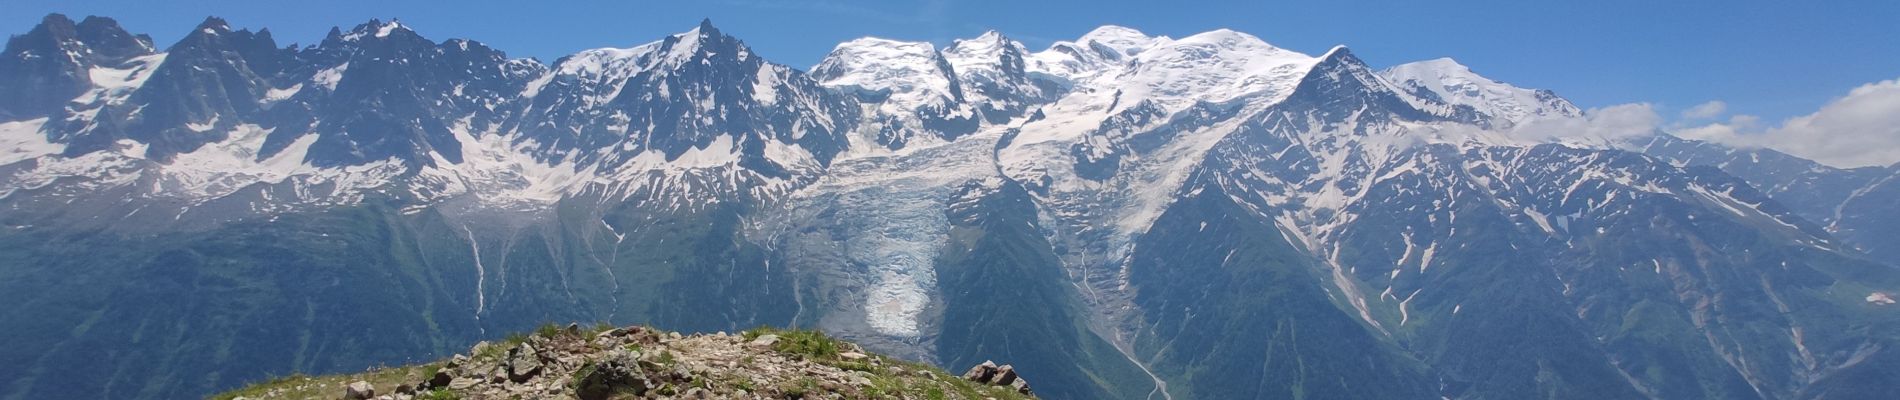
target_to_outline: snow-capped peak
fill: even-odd
[[[866,37],[841,43],[818,64],[811,69],[811,76],[823,86],[880,94],[886,104],[896,109],[891,111],[910,111],[922,105],[938,104],[961,99],[962,95],[955,82],[956,77],[949,64],[931,43],[923,42],[912,42]]]
[[[1093,30],[1074,41],[1060,41],[1052,44],[1050,48],[1029,56],[1029,69],[1039,73],[1073,81],[1084,80],[1110,68],[1121,64],[1146,49],[1172,40],[1166,37],[1151,37],[1135,29],[1111,25],[1106,25]]]
[[[1579,117],[1583,113],[1573,104],[1549,91],[1522,88],[1478,75],[1468,67],[1450,58],[1440,58],[1395,66],[1380,72],[1382,76],[1414,95],[1436,99],[1452,105],[1470,106],[1481,114],[1505,121],[1507,125],[1515,125],[1536,117]]]
[[[1005,72],[1013,68],[1020,69],[1021,58],[1026,52],[1021,44],[1006,37],[996,31],[992,30],[972,39],[959,39],[943,50],[942,54],[957,70],[959,74],[977,74]]]
[[[1136,55],[1143,50],[1158,43],[1168,41],[1167,36],[1152,37],[1136,29],[1113,25],[1104,25],[1093,30],[1082,36],[1076,43],[1087,45],[1100,49],[1111,50],[1111,53],[1123,58]]]
[[[749,52],[737,39],[725,36],[707,20],[703,20],[698,26],[685,32],[668,36],[660,40],[626,48],[598,48],[581,51],[556,61],[553,71],[557,73],[529,85],[529,96],[538,93],[545,81],[556,76],[575,76],[586,82],[617,85],[624,79],[655,68],[676,66],[703,56],[711,56],[723,51],[731,51],[738,60],[747,60],[750,56]]]
[[[1121,78],[1122,104],[1132,104],[1137,101],[1152,100],[1173,108],[1196,101],[1226,101],[1245,95],[1264,93],[1274,97],[1287,95],[1318,60],[1311,56],[1276,47],[1252,35],[1226,29],[1218,29],[1159,44],[1138,54],[1129,71]]]

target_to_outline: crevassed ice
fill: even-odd
[[[866,322],[880,334],[902,337],[917,337],[920,333],[919,317],[929,301],[929,293],[936,285],[933,264],[936,253],[948,236],[948,222],[939,202],[932,195],[938,192],[899,183],[888,189],[868,188],[856,199],[858,206],[847,211],[846,221],[862,227],[862,233],[846,240],[847,257],[853,264],[866,266],[872,280],[865,304]]]

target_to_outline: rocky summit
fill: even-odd
[[[439,363],[342,378],[287,378],[276,397],[340,397],[359,379],[357,397],[444,394],[477,398],[619,395],[744,397],[865,396],[888,390],[913,398],[1020,394],[902,365],[847,346],[813,355],[785,349],[827,341],[787,332],[766,348],[743,347],[758,337],[571,333],[498,340],[546,321],[598,321],[704,334],[766,326],[820,330],[880,354],[958,371],[995,359],[984,383],[1015,385],[1002,361],[1050,399],[1893,399],[1900,377],[1900,165],[1838,168],[1791,154],[1696,140],[1609,110],[1580,108],[1552,90],[1519,86],[1479,74],[1510,60],[1468,66],[1448,58],[1395,64],[1387,46],[1291,49],[1231,28],[1168,37],[1112,25],[1030,47],[1001,32],[938,43],[869,38],[842,42],[809,69],[779,63],[712,21],[679,20],[673,33],[550,40],[617,44],[541,61],[445,33],[458,28],[377,20],[335,27],[319,41],[293,45],[257,20],[208,19],[159,43],[106,18],[53,15],[0,48],[0,305],[0,400],[197,398],[295,372],[333,374],[447,358]]]
[[[463,354],[427,364],[375,369],[357,374],[284,377],[212,397],[221,400],[300,399],[392,400],[435,399],[1024,399],[1034,398],[1026,380],[1009,366],[986,361],[960,377],[926,365],[907,362],[868,352],[855,344],[831,338],[817,331],[759,328],[739,334],[718,333],[685,335],[644,327],[581,326],[573,323],[563,328],[548,324],[531,334],[514,335],[500,342],[480,342]]]

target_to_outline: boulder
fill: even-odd
[[[748,343],[748,346],[755,348],[765,349],[769,349],[773,348],[780,338],[776,335],[768,334],[757,336],[755,339]]]
[[[1004,386],[1009,385],[1018,380],[1018,376],[1011,365],[1003,365],[998,368],[996,373],[988,383],[994,385]]]
[[[344,399],[351,400],[365,400],[376,396],[373,388],[367,381],[357,381],[347,384]]]
[[[455,378],[446,386],[453,391],[465,391],[475,387],[481,383],[481,379],[477,378],[461,377],[463,378]]]
[[[517,383],[525,382],[539,373],[544,366],[536,349],[530,343],[524,343],[510,350],[506,363],[508,379]]]
[[[602,359],[584,368],[578,376],[575,385],[575,395],[581,400],[603,400],[622,393],[640,396],[644,394],[648,388],[646,376],[639,363],[639,355],[635,352],[620,350],[612,353]]]
[[[507,381],[508,375],[506,366],[494,366],[489,373],[489,381],[492,383],[501,383]]]
[[[428,380],[422,385],[418,386],[422,388],[440,388],[450,386],[454,379],[446,370],[438,370],[434,375],[428,378]]]
[[[963,374],[962,378],[967,380],[984,384],[988,384],[998,371],[998,366],[991,361],[987,361],[973,367]]]
[[[1019,378],[1007,386],[1022,394],[1027,395],[1032,394],[1032,391],[1028,384],[1025,380]]]
[[[1008,387],[1022,394],[1032,394],[1028,383],[1014,369],[1011,365],[998,366],[989,360],[973,367],[961,377],[967,380],[986,385]]]

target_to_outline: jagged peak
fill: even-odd
[[[691,30],[666,37],[660,44],[661,50],[677,61],[692,58],[699,55],[728,50],[736,51],[742,60],[749,56],[750,51],[741,40],[725,34],[720,30],[708,18],[703,20]]]
[[[80,39],[97,50],[113,53],[117,56],[127,56],[148,54],[154,51],[151,38],[145,35],[135,35],[123,29],[116,20],[107,17],[95,16],[87,16],[77,26],[77,32]]]
[[[387,22],[374,18],[364,23],[357,25],[347,32],[343,32],[333,27],[331,35],[333,39],[345,42],[352,42],[372,38],[386,38],[396,34],[416,34],[413,30],[396,19],[392,19]]]
[[[68,27],[75,26],[75,22],[65,15],[60,13],[50,13],[44,16],[37,27],[40,28],[46,28],[64,26]]]
[[[1346,45],[1336,45],[1315,59],[1314,63],[1304,80],[1344,81],[1349,79],[1359,81],[1359,84],[1368,85],[1370,90],[1398,93],[1395,89],[1390,87],[1389,83],[1385,83],[1364,61],[1356,56]]]
[[[29,41],[39,40],[50,41],[58,43],[76,40],[77,30],[75,23],[63,14],[52,13],[43,17],[41,22],[34,27],[28,34],[12,36],[8,42],[8,47],[11,51],[16,45],[23,45]],[[66,44],[55,44],[60,47]]]
[[[1322,60],[1342,60],[1350,59],[1357,60],[1356,56],[1352,54],[1351,50],[1346,45],[1335,45],[1319,57]]]
[[[663,66],[678,66],[702,56],[708,56],[723,52],[731,52],[738,60],[751,60],[751,53],[741,40],[725,34],[715,27],[709,19],[705,19],[690,30],[666,36],[658,40],[630,47],[607,47],[584,50],[561,58],[554,62],[553,69],[557,74],[570,75],[592,75],[605,73],[617,76],[630,76],[637,72]]]
[[[93,26],[104,27],[119,28],[119,23],[113,18],[94,15],[88,15],[77,24],[80,26]]]
[[[1377,73],[1353,52],[1350,48],[1344,45],[1335,45],[1318,57],[1314,67],[1315,70],[1338,70],[1342,68],[1358,70],[1372,78],[1377,79]]]
[[[207,34],[220,34],[230,32],[231,30],[227,21],[220,17],[214,16],[209,16],[194,28],[197,32],[201,32]]]
[[[216,47],[233,46],[245,47],[250,46],[275,47],[275,41],[267,31],[252,32],[248,29],[233,29],[227,21],[220,17],[212,16],[207,18],[184,37],[167,49],[167,52],[176,52],[181,49],[206,46]]]

